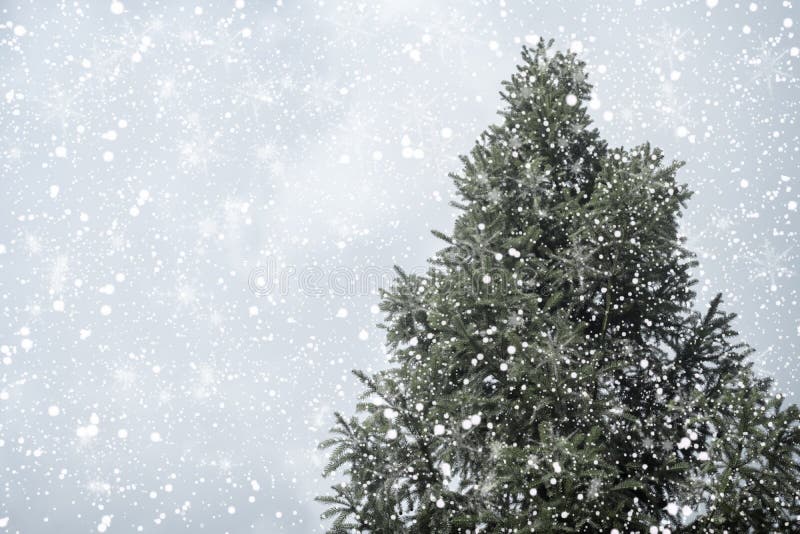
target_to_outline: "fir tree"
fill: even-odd
[[[691,194],[675,177],[681,163],[666,163],[661,151],[646,144],[632,149],[610,148],[593,128],[584,104],[591,95],[584,64],[571,53],[555,53],[543,40],[533,49],[524,49],[518,72],[504,83],[502,121],[483,133],[453,180],[463,201],[453,204],[460,212],[451,235],[435,232],[446,243],[423,276],[398,271],[398,281],[382,300],[393,367],[372,376],[356,371],[366,390],[357,417],[337,416],[332,438],[320,444],[331,452],[325,475],[338,472],[343,481],[321,500],[329,506],[322,518],[333,518],[331,532],[745,532],[790,531],[800,528],[800,432],[796,406],[783,407],[768,380],[755,377],[747,358],[752,349],[736,341],[732,315],[720,311],[721,297],[714,298],[705,314],[694,312],[691,270],[696,264],[678,232],[678,218]]]

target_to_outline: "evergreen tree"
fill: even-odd
[[[343,481],[319,500],[329,506],[322,518],[333,518],[331,532],[748,532],[800,530],[800,431],[796,406],[782,407],[768,380],[754,376],[747,346],[736,342],[732,315],[721,312],[719,295],[704,314],[694,312],[691,269],[696,263],[678,233],[678,218],[691,193],[674,179],[681,163],[666,163],[661,151],[646,144],[632,149],[611,149],[590,126],[585,104],[591,94],[583,63],[572,53],[556,53],[542,40],[537,47],[523,50],[523,64],[504,86],[502,123],[485,130],[453,179],[462,199],[452,235],[434,233],[446,242],[424,276],[403,273],[381,302],[393,367],[371,376],[356,372],[366,389],[357,417],[337,416],[332,438],[320,444],[331,452],[325,475],[338,472]]]

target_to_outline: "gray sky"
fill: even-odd
[[[337,409],[351,413],[358,390],[348,372],[354,367],[377,369],[386,363],[373,279],[388,281],[392,264],[418,270],[439,245],[428,230],[452,227],[450,172],[483,128],[496,120],[500,82],[513,72],[522,44],[544,35],[586,59],[596,95],[589,108],[610,144],[629,146],[649,141],[688,163],[679,176],[696,191],[682,228],[700,259],[698,294],[702,304],[722,290],[743,339],[755,346],[758,371],[775,376],[784,392],[800,393],[796,354],[799,329],[797,267],[798,193],[798,16],[788,1],[543,1],[263,2],[209,2],[44,2],[0,1],[0,457],[0,523],[11,532],[320,532],[320,506],[311,501],[329,485],[318,476],[324,458],[315,450]]]

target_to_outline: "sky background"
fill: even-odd
[[[325,457],[315,449],[331,424],[334,409],[351,413],[360,391],[349,371],[386,366],[376,286],[390,282],[393,263],[415,272],[440,245],[429,229],[450,230],[456,210],[448,205],[453,189],[449,176],[482,130],[497,119],[500,83],[513,73],[522,45],[544,36],[584,58],[595,90],[589,111],[609,144],[628,147],[649,141],[686,164],[678,176],[695,191],[681,227],[702,265],[696,270],[699,308],[721,291],[743,340],[756,347],[755,365],[794,400],[800,395],[798,287],[798,66],[797,11],[789,1],[466,1],[410,0],[386,2],[282,1],[0,1],[0,531],[25,533],[154,532],[321,532],[320,506],[312,500],[330,484],[319,476]]]

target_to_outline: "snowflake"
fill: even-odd
[[[781,252],[777,252],[771,243],[765,242],[759,251],[755,252],[751,260],[755,267],[750,276],[750,280],[768,279],[771,291],[776,291],[778,288],[778,280],[782,278],[789,278],[793,276],[794,272],[792,266],[794,257],[789,255],[794,247],[790,247]]]

